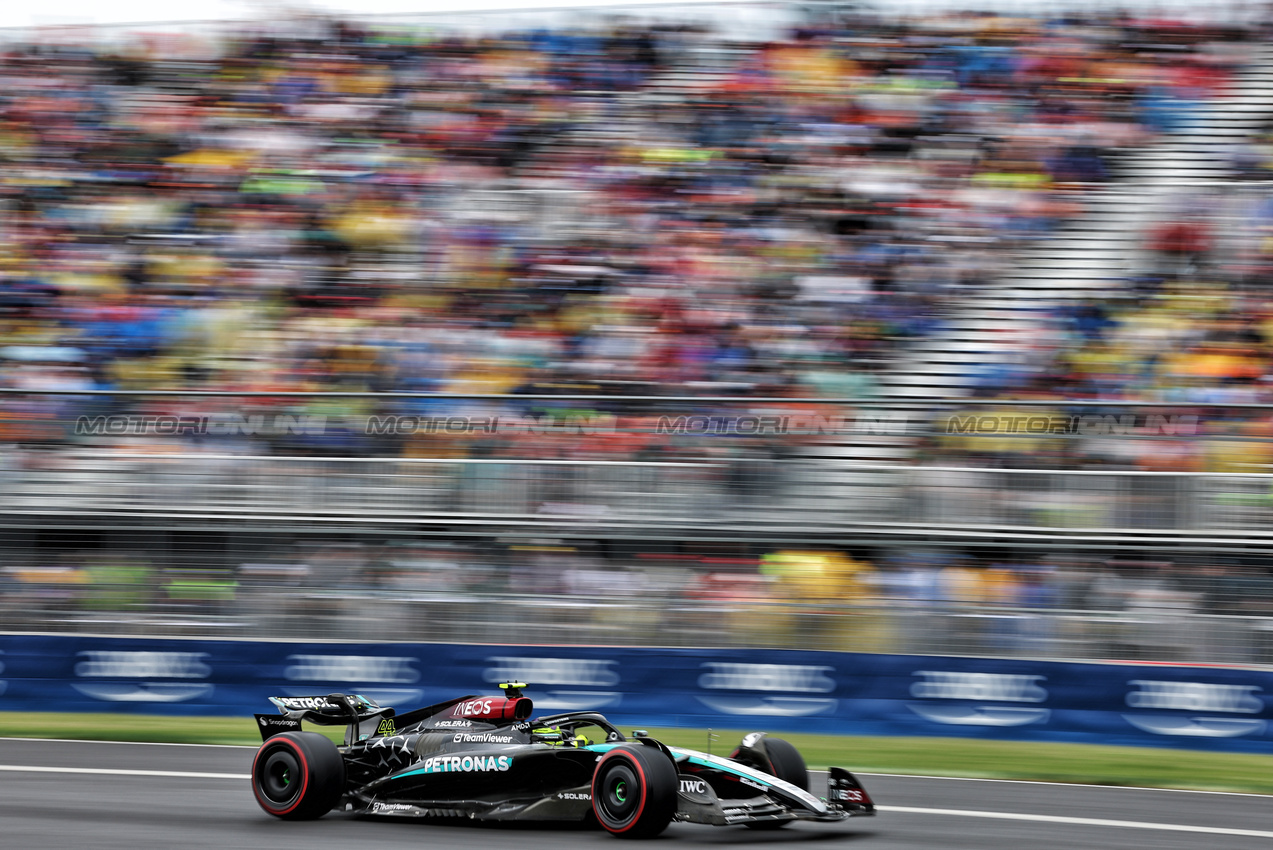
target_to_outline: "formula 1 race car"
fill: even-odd
[[[772,829],[796,820],[835,821],[876,812],[871,798],[852,774],[842,768],[830,767],[826,798],[810,794],[805,760],[790,742],[758,732],[747,734],[729,757],[668,746],[638,730],[630,740],[598,712],[578,711],[532,718],[533,702],[522,694],[523,683],[508,682],[499,697],[464,696],[401,714],[359,695],[341,694],[298,698],[271,697],[281,714],[255,714],[263,739],[252,766],[253,792],[265,812],[284,819],[316,819],[334,808],[358,814],[428,818],[461,817],[479,820],[594,821],[615,836],[645,838],[659,835],[673,821]],[[300,730],[302,722],[326,725],[347,724],[343,747],[318,732]]]

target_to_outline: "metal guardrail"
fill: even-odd
[[[0,511],[18,514],[60,515],[231,516],[285,515],[316,520],[342,517],[359,521],[414,520],[450,518],[509,520],[549,517],[564,519],[620,518],[635,521],[671,516],[720,517],[722,512],[705,508],[731,489],[730,470],[720,463],[676,462],[415,458],[376,459],[281,457],[246,457],[231,455],[153,455],[89,453],[60,455],[49,467],[9,470],[0,475]],[[759,489],[744,483],[735,488],[739,498]]]
[[[544,520],[599,523],[795,527],[829,533],[881,524],[915,528],[1086,530],[1109,532],[1159,531],[1177,534],[1237,533],[1262,537],[1273,536],[1273,474],[1003,469],[861,463],[817,457],[771,458],[727,455],[682,461],[480,458],[328,458],[185,454],[133,454],[67,451],[50,454],[42,463],[0,469],[0,513],[16,516],[191,517],[286,517],[308,521],[427,523],[446,520],[509,522]]]

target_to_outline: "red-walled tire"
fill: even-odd
[[[769,773],[807,792],[809,786],[808,773],[804,760],[796,747],[784,739],[771,737],[766,737],[764,743],[771,762]]]
[[[591,788],[593,810],[600,825],[614,836],[625,838],[651,838],[663,833],[675,814],[677,805],[678,775],[674,764],[658,749],[638,744],[618,747],[607,752],[596,765]]]
[[[803,790],[808,790],[809,785],[807,768],[804,759],[796,747],[784,739],[766,736],[763,742],[770,764],[764,764],[762,758],[748,758],[745,762]],[[747,822],[746,827],[758,830],[769,830],[778,829],[791,822],[786,820]]]
[[[343,793],[345,781],[344,762],[334,742],[319,733],[301,731],[283,733],[272,737],[261,745],[255,757],[252,770],[253,793],[263,811],[280,818],[294,820],[315,819],[327,813],[338,803]]]

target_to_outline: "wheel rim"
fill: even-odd
[[[638,780],[631,768],[626,764],[621,763],[615,765],[606,772],[601,785],[600,803],[601,812],[607,821],[616,826],[625,825],[634,816],[638,809],[639,793],[634,793],[638,788]]]
[[[268,756],[260,772],[258,783],[264,796],[273,804],[284,805],[294,800],[301,788],[301,776],[299,762],[293,754],[286,750],[277,750]]]

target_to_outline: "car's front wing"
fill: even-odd
[[[676,820],[683,822],[723,825],[800,820],[834,822],[857,816],[874,816],[875,807],[867,792],[849,771],[832,767],[829,772],[826,798],[820,798],[778,782],[765,789],[753,780],[747,784],[755,785],[758,795],[744,798],[720,798],[710,783],[703,780],[702,773],[681,773]]]

